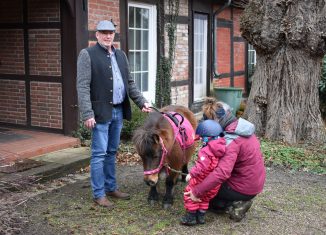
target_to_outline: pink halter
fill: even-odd
[[[160,143],[162,147],[162,153],[163,151],[159,166],[156,169],[144,171],[144,175],[151,175],[157,173],[163,168],[165,159],[167,155],[167,151],[168,152],[161,137],[160,138]]]

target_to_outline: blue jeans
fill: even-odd
[[[97,123],[92,130],[91,158],[90,164],[91,170],[91,183],[93,194],[93,198],[97,199],[98,198],[104,197],[106,192],[111,192],[116,190],[117,186],[115,172],[115,166],[116,154],[119,146],[120,140],[120,135],[123,124],[123,114],[122,105],[112,109],[112,119],[105,123]]]

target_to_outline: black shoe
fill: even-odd
[[[254,201],[250,200],[248,201],[237,201],[233,202],[231,208],[230,206],[228,212],[230,219],[231,219],[237,222],[239,222],[244,218],[246,213],[249,209]]]
[[[200,224],[205,224],[205,212],[203,212],[197,211],[197,223]]]
[[[197,223],[196,213],[193,213],[187,212],[185,216],[182,217],[180,221],[181,223],[181,224],[189,226],[196,225]]]

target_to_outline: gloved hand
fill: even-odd
[[[187,174],[186,178],[186,182],[189,182],[190,178],[191,180],[191,175],[189,174]]]

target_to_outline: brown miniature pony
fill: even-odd
[[[158,194],[156,186],[160,178],[166,176],[165,184],[166,188],[165,194],[163,200],[163,206],[165,209],[170,207],[173,203],[173,189],[177,182],[178,176],[182,174],[183,181],[188,171],[187,165],[196,148],[194,141],[195,135],[194,135],[197,124],[196,116],[187,108],[182,106],[175,106],[171,105],[163,108],[159,111],[154,111],[150,113],[143,126],[137,129],[134,134],[133,139],[137,152],[142,157],[144,172],[144,180],[150,187],[150,191],[148,196],[148,200],[151,205],[158,201]]]

